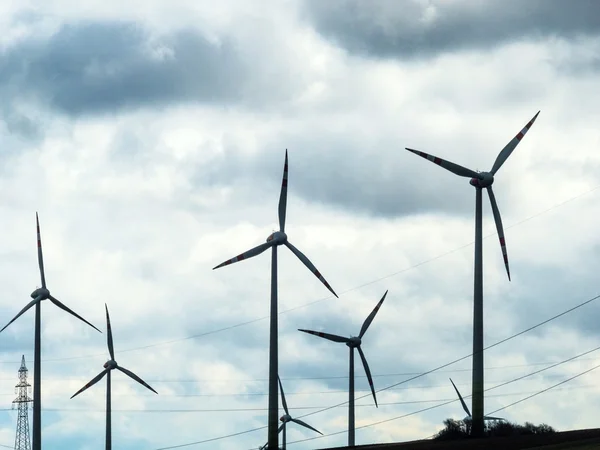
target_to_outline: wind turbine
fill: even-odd
[[[35,305],[35,327],[34,350],[33,410],[33,418],[32,425],[33,429],[32,450],[41,450],[41,302],[44,300],[49,300],[55,305],[89,325],[93,328],[100,332],[99,329],[73,311],[57,299],[51,295],[46,286],[42,249],[41,237],[38,214],[36,213],[38,260],[42,287],[37,289],[31,293],[32,301],[28,304],[6,325],[0,331],[1,332],[29,309]]]
[[[309,330],[299,329],[300,331],[314,335],[334,342],[345,343],[349,348],[349,413],[348,446],[355,446],[355,418],[354,395],[354,348],[358,350],[374,399],[376,407],[378,406],[372,378],[370,370],[364,354],[361,347],[362,339],[386,297],[388,291],[386,291],[381,299],[363,323],[358,337],[352,337],[348,338],[332,334]]]
[[[115,360],[112,333],[109,314],[106,303],[105,303],[107,326],[107,344],[111,360],[110,358],[104,365],[104,370],[95,377],[71,397],[71,399],[95,384],[99,381],[106,375],[107,379],[106,402],[106,429],[105,446],[106,450],[110,450],[112,445],[111,428],[111,371],[115,369],[119,370],[131,378],[157,394],[155,390],[134,373],[127,369],[121,366],[119,366]]]
[[[279,386],[283,405],[285,413],[280,419],[282,423],[278,430],[278,433],[283,431],[283,439],[282,450],[286,450],[286,426],[288,422],[293,422],[300,425],[304,427],[312,430],[322,435],[320,431],[314,428],[303,421],[291,417],[288,408],[280,378],[278,377]],[[267,448],[268,443],[261,448]]]
[[[267,238],[266,242],[218,265],[212,270],[259,255],[268,249],[272,247],[271,278],[270,327],[269,368],[268,437],[268,450],[277,449],[278,437],[277,425],[278,405],[277,379],[278,375],[278,316],[277,293],[277,247],[281,245],[288,247],[313,274],[317,277],[334,296],[339,297],[318,270],[302,252],[290,243],[285,232],[285,225],[287,201],[288,167],[288,155],[286,149],[282,183],[278,210],[280,230],[273,233]]]
[[[450,377],[450,380],[459,398],[463,408],[467,415],[463,420],[466,424],[468,424],[472,422],[472,417],[470,412],[464,400],[459,391],[454,383]],[[488,416],[483,415],[483,420],[486,421],[502,421],[506,419],[496,417]]]
[[[459,176],[470,178],[470,183],[476,190],[474,278],[473,360],[472,404],[473,420],[472,435],[479,436],[483,435],[484,387],[483,324],[483,272],[482,249],[482,189],[486,188],[488,193],[498,234],[502,253],[507,274],[510,282],[510,273],[505,240],[501,217],[492,188],[494,176],[508,158],[538,117],[540,110],[527,124],[502,150],[497,157],[490,172],[477,172],[459,165],[417,150],[406,148],[410,152],[414,153],[434,163]]]

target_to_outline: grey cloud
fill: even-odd
[[[509,296],[505,301],[510,311],[519,312],[514,315],[514,329],[518,331],[556,315],[598,295],[593,289],[597,275],[590,270],[587,274],[580,273],[574,278],[573,273],[557,268],[531,265],[527,264],[515,265],[515,270],[527,275],[527,279],[531,286],[527,293],[522,293],[516,297]],[[547,326],[532,331],[530,335],[544,335],[548,333],[550,325],[563,329],[571,330],[583,333],[588,336],[598,335],[597,323],[600,318],[600,298],[568,314],[557,319]],[[588,259],[589,267],[597,267],[597,254]]]
[[[575,0],[567,2],[556,0],[530,0],[526,2],[511,0],[501,2],[481,1],[445,2],[441,1],[419,2],[399,2],[393,1],[363,2],[356,0],[323,2],[318,0],[306,0],[304,11],[308,19],[322,35],[351,52],[369,56],[411,58],[429,57],[448,52],[472,49],[486,49],[502,44],[524,39],[545,39],[553,37],[571,38],[588,35],[597,35],[600,28],[600,4],[587,0]]]
[[[347,211],[380,218],[433,213],[469,216],[473,214],[475,197],[474,192],[467,179],[461,179],[436,167],[401,149],[396,154],[384,153],[380,155],[366,154],[361,150],[350,150],[354,144],[341,142],[336,144],[336,150],[327,149],[325,145],[298,138],[293,145],[303,156],[290,154],[289,195],[296,195],[311,203],[317,202]],[[192,185],[234,186],[236,199],[261,205],[273,198],[271,206],[275,215],[280,186],[284,152],[282,143],[280,150],[266,151],[251,156],[227,151],[227,155],[211,162],[210,166],[189,167],[197,174],[192,177]],[[497,193],[498,201],[503,206],[503,194]],[[296,206],[288,204],[289,211]]]
[[[242,82],[243,66],[232,43],[226,40],[217,46],[194,31],[184,30],[154,39],[144,30],[131,23],[97,22],[83,22],[64,26],[48,39],[30,38],[17,43],[0,55],[0,80],[5,99],[23,97],[50,103],[52,107],[71,115],[108,112],[119,109],[176,102],[226,102],[239,95]]]
[[[43,136],[43,134],[40,123],[33,119],[23,114],[20,114],[14,111],[5,111],[2,115],[3,120],[9,133],[30,140],[40,141]]]
[[[288,140],[293,143],[294,152],[290,152],[290,172],[289,177],[290,195],[297,195],[310,202],[316,201],[344,210],[377,217],[391,217],[429,213],[434,210],[439,213],[473,215],[474,192],[467,179],[463,180],[432,165],[409,153],[395,143],[389,143],[398,148],[397,152],[382,151],[379,155],[376,150],[360,148],[361,144],[352,142],[350,137],[343,138],[330,136],[325,133],[316,137],[295,136]],[[283,151],[268,151],[246,162],[252,172],[267,180],[274,190],[278,192],[281,176]]]

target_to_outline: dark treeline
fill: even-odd
[[[486,436],[492,437],[526,435],[538,435],[556,433],[557,430],[546,424],[535,425],[529,422],[522,425],[505,421],[494,421],[485,424],[484,432]],[[444,422],[445,427],[435,435],[434,439],[439,440],[448,440],[469,438],[470,432],[470,421],[447,419]]]

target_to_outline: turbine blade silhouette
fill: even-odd
[[[281,381],[279,375],[278,377],[278,381],[280,389],[282,399],[282,403],[285,413],[289,415],[287,404],[284,393]]]
[[[218,265],[213,268],[213,270],[228,265],[259,255],[265,251],[273,245],[270,241],[259,245],[241,254]]]
[[[315,331],[303,329],[297,329],[300,331],[320,337],[331,341],[343,343],[347,343],[350,342],[350,339],[340,336],[332,334]]]
[[[307,428],[316,432],[322,435],[322,433],[318,430],[304,422],[299,419],[296,419],[292,418],[291,421],[296,423]]]
[[[484,420],[494,420],[503,421],[506,419],[502,418],[489,416],[484,416]]]
[[[482,175],[472,170],[451,162],[429,154],[416,150],[408,148],[404,148],[407,150],[432,162],[459,176],[466,177],[481,179]]]
[[[519,133],[502,149],[497,158],[490,172],[494,176],[496,173],[505,162],[522,139],[527,132],[531,127],[539,115],[540,111],[538,111],[535,115]]]
[[[373,320],[387,295],[388,291],[386,289],[386,291],[381,299],[366,319],[362,326],[358,337],[361,338],[363,337]]]
[[[115,359],[114,354],[113,338],[108,309],[106,303],[105,304],[106,313],[107,325],[107,344],[110,356],[113,361]]]
[[[44,272],[43,258],[41,238],[41,234],[40,229],[38,213],[36,211],[36,220],[37,234],[38,256],[38,261],[40,272],[42,288],[46,288],[45,271]]]
[[[5,329],[29,309],[33,306],[40,301],[41,301],[39,297],[38,297],[25,306],[18,314],[3,327],[0,331],[1,333]]]
[[[488,186],[487,191],[489,196],[498,235],[502,253],[505,266],[509,281],[510,281],[510,272],[505,239],[501,217],[493,191],[492,186]]]
[[[287,205],[287,195],[288,173],[288,154],[286,148],[285,160],[283,174],[281,191],[280,196],[278,208],[279,221],[280,231],[285,232],[286,209]]]
[[[285,244],[303,263],[307,267],[325,286],[335,297],[339,298],[338,296],[325,279],[308,258],[298,249],[294,246],[288,241],[286,241]]]
[[[458,390],[456,386],[450,378],[450,380],[460,400],[463,407],[463,408],[469,417],[471,417],[471,414],[463,398]]]
[[[116,368],[147,388],[157,394],[158,394],[150,385],[145,382],[138,376],[129,370],[121,366],[117,366]]]
[[[357,348],[365,370],[367,377],[374,399],[376,406],[377,407],[378,407],[374,386],[370,370],[365,356],[360,346],[357,347]]]
[[[77,318],[89,325],[93,328],[97,330],[98,332],[102,332],[99,329],[73,311],[53,296],[50,296],[49,299],[50,301],[60,308]]]
[[[280,433],[283,429],[285,427],[285,423],[283,423],[278,429],[278,433]],[[266,446],[266,445],[269,443],[265,444],[265,448]]]
[[[101,372],[84,386],[74,394],[71,397],[71,399],[81,393],[95,384],[99,381],[108,373],[109,369],[106,369]]]

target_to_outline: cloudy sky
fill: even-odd
[[[36,259],[35,212],[39,210],[48,286],[56,297],[105,331],[104,302],[110,309],[118,362],[153,385],[158,397],[118,372],[113,377],[113,443],[117,448],[157,450],[230,435],[234,437],[179,448],[252,449],[266,442],[266,429],[243,433],[267,425],[269,254],[215,271],[211,267],[260,243],[277,227],[277,207],[285,149],[289,150],[289,194],[286,232],[341,296],[336,300],[286,248],[280,250],[280,372],[290,409],[327,436],[293,445],[298,450],[339,446],[347,442],[347,406],[318,411],[347,401],[347,347],[297,332],[302,327],[344,335],[357,334],[363,321],[387,289],[390,293],[362,343],[378,390],[471,353],[472,341],[474,189],[464,180],[404,150],[411,146],[477,170],[490,170],[498,152],[541,109],[537,121],[496,177],[495,192],[504,222],[513,282],[507,281],[489,203],[484,196],[484,287],[485,345],[492,344],[599,294],[600,237],[597,224],[600,217],[600,112],[600,11],[593,1],[516,0],[289,1],[88,1],[0,2],[0,237],[0,311],[5,323],[17,313],[40,282]],[[45,449],[92,449],[104,444],[104,381],[72,400],[68,398],[101,370],[107,356],[105,337],[45,301],[43,305],[43,432]],[[466,396],[470,394],[470,358],[378,394],[379,408],[375,408],[357,360],[357,444],[424,439],[440,429],[444,417],[465,417],[458,401],[403,418],[399,417],[455,399],[449,376]],[[600,304],[592,303],[485,353],[486,387],[490,388],[600,346]],[[512,421],[545,422],[561,430],[598,426],[600,391],[593,372],[497,414]],[[17,413],[10,411],[21,354],[33,370],[33,310],[0,334],[0,445],[13,445]],[[491,412],[599,364],[600,351],[490,392],[484,410]],[[287,442],[314,438],[314,433],[290,425]]]

